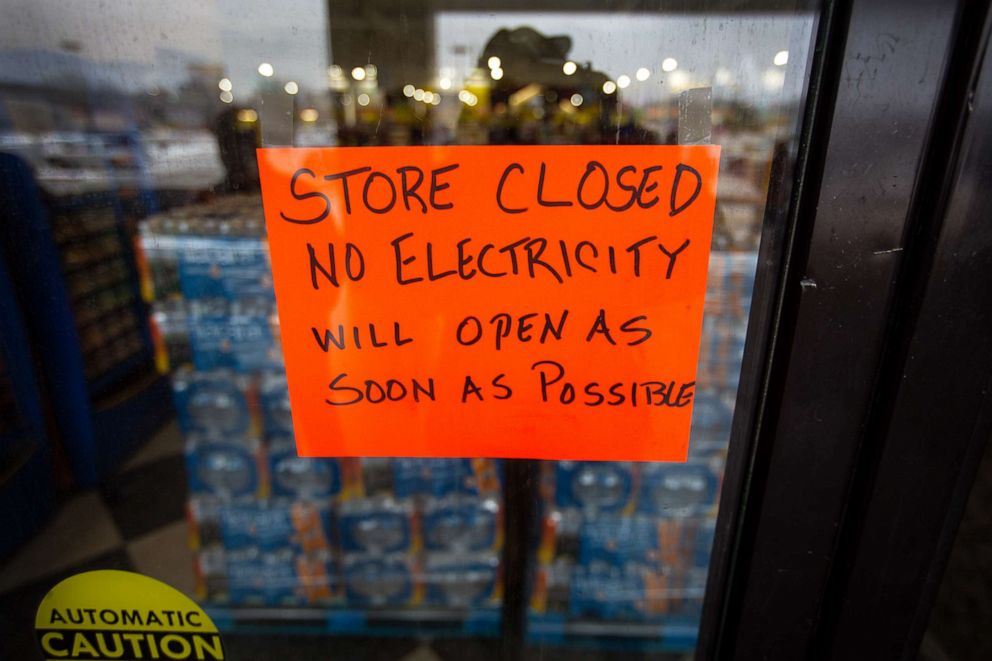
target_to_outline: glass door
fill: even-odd
[[[791,567],[798,546],[832,545],[837,492],[823,485],[850,465],[794,438],[827,413],[808,403],[840,385],[839,365],[864,383],[878,358],[892,292],[879,287],[859,334],[849,331],[863,313],[829,264],[846,269],[852,259],[830,237],[885,255],[899,253],[873,232],[888,222],[900,235],[928,120],[941,80],[941,55],[951,37],[949,12],[878,15],[905,26],[935,25],[932,37],[904,48],[900,36],[870,38],[871,10],[800,2],[619,4],[608,9],[578,0],[538,6],[517,2],[233,2],[220,0],[155,6],[13,1],[0,32],[0,151],[3,155],[4,249],[46,391],[48,439],[62,500],[43,531],[7,557],[0,569],[0,633],[22,659],[40,653],[29,629],[41,598],[62,579],[92,569],[119,569],[157,578],[196,600],[217,625],[230,658],[435,657],[602,656],[638,652],[679,657],[775,646],[766,617],[810,596],[791,616],[800,622],[821,598],[816,581],[761,588],[777,559]],[[684,462],[540,460],[495,452],[482,456],[300,456],[284,360],[286,318],[277,309],[256,149],[405,147],[503,149],[571,146],[583,163],[631,145],[719,146],[720,154],[688,448]],[[847,177],[862,152],[876,151],[887,202],[861,202],[867,225],[832,216],[827,201],[870,199]],[[934,65],[910,100],[900,98],[912,131],[877,138],[900,89],[887,78]],[[818,435],[847,441],[862,419],[854,412]],[[882,256],[859,284],[869,288],[897,272]],[[848,406],[868,406],[870,389],[851,387]],[[402,203],[427,205],[403,180]],[[805,521],[797,510],[812,503],[814,517]],[[818,347],[821,329],[836,344]],[[806,640],[802,624],[785,628]],[[806,470],[823,459],[823,475]]]

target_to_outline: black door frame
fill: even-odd
[[[977,102],[992,103],[991,73],[975,88],[988,37],[988,2],[854,1],[826,3],[819,14],[798,157],[771,177],[788,205],[768,204],[749,334],[700,635],[698,658],[914,658],[977,462],[992,427],[992,408],[987,397],[992,361],[985,348],[992,306],[981,276],[991,273],[992,230],[976,210],[992,208],[991,111]]]
[[[992,432],[992,347],[987,346],[992,326],[992,289],[985,280],[992,271],[992,223],[987,219],[992,200],[992,57],[988,48],[992,22],[987,3],[971,7],[963,19],[935,131],[939,141],[921,184],[930,194],[919,201],[917,230],[907,253],[908,271],[876,396],[874,414],[869,431],[873,441],[859,463],[852,494],[853,509],[845,522],[840,549],[818,647],[834,658],[851,658],[856,654],[877,658],[915,659],[977,468]]]

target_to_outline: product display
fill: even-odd
[[[159,369],[170,372],[178,420],[185,437],[188,501],[199,596],[205,603],[226,607],[316,607],[364,612],[401,610],[412,617],[428,608],[452,611],[452,617],[498,622],[502,591],[502,482],[500,462],[480,459],[308,458],[297,455],[268,263],[257,198],[242,195],[150,218],[140,230],[144,296],[150,298]]]
[[[700,614],[713,539],[713,532],[740,370],[756,259],[755,253],[712,252],[688,462],[679,464],[614,462],[545,462],[542,466],[540,527],[535,549],[536,563],[530,603],[530,634],[534,640],[562,640],[584,622],[611,623],[652,623],[658,626],[656,639],[682,640],[691,645]]]
[[[489,460],[382,458],[350,459],[300,458],[296,452],[285,376],[279,367],[280,349],[264,240],[249,198],[240,209],[228,198],[222,211],[209,205],[151,219],[141,231],[149,290],[157,295],[153,313],[162,364],[170,365],[179,420],[187,438],[187,467],[201,594],[208,602],[238,606],[309,605],[366,609],[427,608],[495,608],[500,603],[502,530],[500,463]],[[542,465],[542,511],[530,615],[537,626],[545,619],[678,623],[691,626],[700,609],[744,339],[756,257],[753,253],[712,253],[689,462],[682,464],[648,464],[625,462],[547,462]]]

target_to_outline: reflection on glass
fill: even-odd
[[[139,369],[170,372],[185,445],[199,598],[227,606],[321,607],[361,614],[334,626],[368,634],[372,610],[411,623],[428,613],[462,632],[497,635],[503,594],[503,466],[486,460],[311,460],[295,457],[261,221],[255,148],[262,145],[334,146],[487,144],[665,144],[706,142],[722,145],[717,214],[689,463],[683,465],[565,462],[543,463],[527,594],[531,640],[562,641],[577,635],[628,636],[633,622],[655,627],[638,639],[647,646],[692,647],[700,608],[737,385],[772,159],[791,156],[814,15],[788,12],[593,12],[584,2],[555,2],[556,11],[521,11],[522,3],[495,3],[471,12],[455,1],[425,3],[221,0],[129,4],[20,0],[8,3],[0,30],[0,147],[28,162],[50,208],[71,209],[56,219],[62,261],[93,383],[130,356],[145,352]],[[152,333],[144,339],[125,304],[141,294],[150,304]],[[96,210],[123,232],[111,239]],[[137,261],[127,247],[137,237]],[[111,194],[93,203],[89,193]]]

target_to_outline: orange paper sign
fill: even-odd
[[[401,456],[684,461],[687,454],[715,200],[719,150],[718,146],[484,147],[260,149],[258,155],[276,294],[297,445],[303,456]]]

